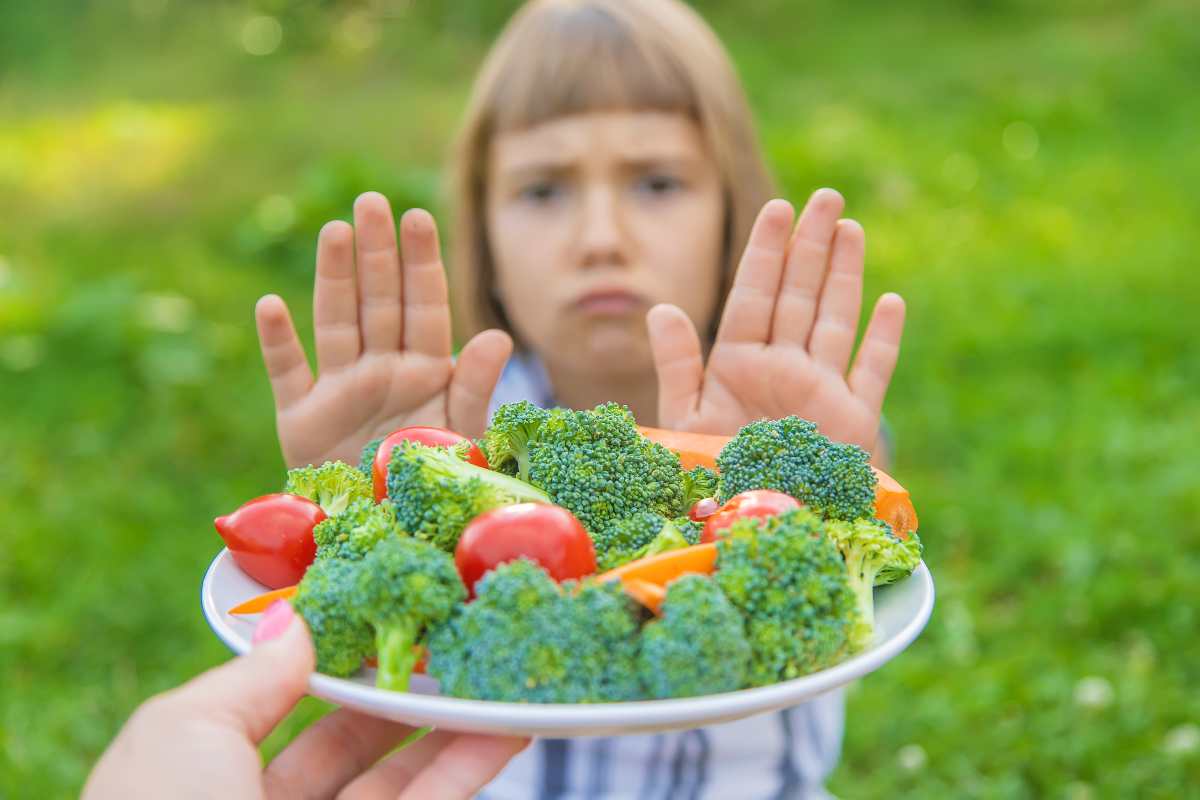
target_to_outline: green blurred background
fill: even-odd
[[[1200,262],[1200,28],[1192,1],[766,2],[700,4],[742,71],[774,169],[795,202],[822,184],[839,188],[868,233],[868,295],[897,289],[910,304],[903,353],[886,409],[900,444],[894,473],[913,491],[940,597],[930,626],[910,651],[852,689],[843,761],[830,787],[843,797],[1182,797],[1200,784],[1200,649],[1197,645],[1200,551]],[[348,217],[355,194],[377,188],[399,206],[441,208],[441,163],[480,58],[513,2],[184,2],[0,3],[0,796],[48,798],[75,794],[95,758],[138,702],[228,657],[200,617],[196,588],[218,545],[211,518],[281,484],[282,467],[251,317],[256,298],[274,290],[291,302],[307,337],[314,237],[325,219]],[[266,750],[324,709],[308,699]]]

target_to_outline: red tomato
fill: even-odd
[[[377,502],[383,500],[387,495],[387,469],[392,450],[401,441],[413,441],[430,446],[453,446],[465,441],[470,441],[468,438],[448,429],[422,426],[412,426],[399,429],[388,435],[381,443],[377,451],[372,468],[374,495]],[[466,461],[482,468],[490,468],[484,453],[475,444],[471,442]]]
[[[711,516],[719,510],[720,506],[715,498],[703,498],[695,503],[689,511],[688,515],[691,520],[695,522],[699,522]]]
[[[591,539],[583,526],[569,510],[558,506],[540,503],[522,503],[498,508],[475,517],[465,528],[456,547],[455,560],[459,573],[470,596],[474,596],[474,584],[488,571],[506,562],[525,557],[539,564],[557,581],[594,574],[596,568],[595,553]]]
[[[772,490],[752,490],[735,495],[715,513],[707,517],[700,538],[701,543],[716,541],[721,536],[720,532],[732,525],[738,519],[750,517],[767,517],[802,507],[801,503],[790,495]]]
[[[270,494],[249,501],[232,513],[215,519],[216,530],[226,544],[238,566],[252,578],[273,590],[297,584],[315,557],[316,547],[313,535],[313,527],[327,517],[319,505],[305,498],[288,494]]]

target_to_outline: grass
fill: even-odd
[[[1186,2],[1032,4],[1020,2],[796,5],[759,0],[732,11],[710,2],[703,8],[740,65],[775,172],[794,201],[821,184],[838,187],[869,234],[868,295],[896,289],[909,301],[909,327],[887,410],[901,446],[895,472],[914,493],[940,598],[928,630],[905,655],[852,690],[844,755],[830,788],[843,797],[1180,797],[1200,781],[1200,663],[1194,656],[1200,561],[1200,350],[1195,343],[1200,217],[1200,102],[1191,88],[1200,40]],[[249,312],[258,295],[277,290],[294,305],[306,329],[313,241],[323,220],[347,216],[354,194],[373,187],[397,204],[439,207],[439,164],[477,62],[511,3],[418,7],[376,20],[365,4],[267,3],[282,25],[282,46],[269,56],[250,56],[240,45],[253,5],[143,2],[120,5],[43,4],[36,14],[0,9],[0,492],[5,515],[0,588],[0,795],[43,798],[75,794],[95,758],[138,702],[228,657],[201,619],[195,595],[205,565],[218,548],[211,518],[280,483],[282,467]],[[322,706],[307,700],[265,748],[271,753]]]

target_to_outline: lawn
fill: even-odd
[[[1200,784],[1200,580],[1200,323],[1200,94],[1200,29],[1190,2],[1065,2],[787,3],[701,4],[742,71],[775,172],[793,201],[824,184],[839,188],[868,233],[868,295],[895,289],[908,299],[910,325],[886,410],[899,442],[895,475],[913,491],[940,596],[928,630],[905,655],[852,688],[843,759],[830,787],[842,797],[1175,798]],[[0,796],[48,798],[76,794],[93,761],[139,701],[229,657],[199,616],[197,585],[218,544],[211,518],[279,485],[283,472],[250,312],[259,295],[276,290],[292,303],[307,331],[314,236],[323,220],[347,216],[356,193],[378,188],[398,206],[442,208],[439,170],[476,66],[512,3],[134,2],[0,7],[0,470]],[[266,750],[323,708],[307,700]]]

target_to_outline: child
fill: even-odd
[[[364,442],[407,424],[437,424],[478,436],[495,404],[522,399],[583,409],[611,399],[628,405],[642,424],[727,435],[753,419],[794,414],[816,421],[826,436],[866,447],[880,462],[879,411],[896,362],[904,316],[904,301],[891,293],[880,298],[851,367],[862,296],[864,235],[857,223],[839,219],[843,200],[832,189],[814,192],[796,223],[788,203],[774,199],[742,91],[723,48],[703,21],[679,0],[541,0],[525,5],[492,48],[475,88],[455,160],[454,284],[459,335],[468,342],[453,362],[447,291],[432,218],[423,211],[408,211],[400,222],[400,256],[388,202],[378,194],[361,195],[354,207],[355,226],[331,221],[319,235],[314,307],[319,377],[315,382],[281,299],[269,295],[257,305],[260,338],[275,397],[280,440],[288,466],[336,458],[355,461]],[[657,796],[768,797],[820,796],[840,749],[844,702],[833,692],[803,706],[703,730],[607,739],[538,741],[484,791],[488,798]]]

